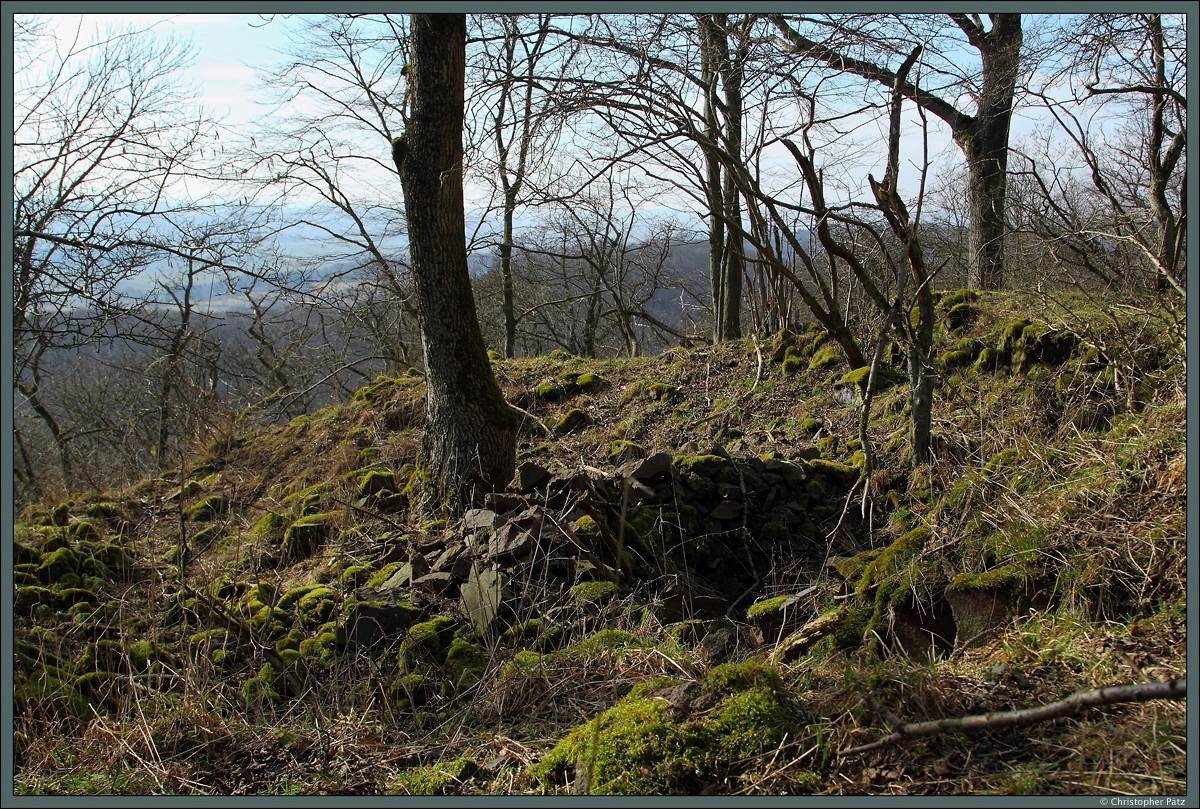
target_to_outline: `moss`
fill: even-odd
[[[670,680],[653,680],[638,685],[617,705],[572,731],[535,767],[534,774],[548,784],[559,784],[570,778],[586,781],[592,794],[697,794],[738,775],[751,759],[778,746],[789,729],[788,710],[783,700],[780,679],[771,669],[754,663],[716,667],[705,680],[703,691],[720,699],[712,710],[678,722],[673,716],[665,700],[653,696],[655,691],[678,684]]]
[[[243,702],[249,707],[281,704],[283,699],[278,689],[278,675],[270,664],[264,664],[260,669],[257,675],[245,681],[241,687],[240,692]]]
[[[970,375],[976,375],[993,372],[997,370],[1001,367],[1000,355],[997,350],[991,347],[985,347],[978,353],[978,358],[972,366],[970,370]]]
[[[371,589],[379,589],[406,563],[402,561],[397,561],[389,563],[377,571],[374,572],[366,582],[365,586]]]
[[[931,530],[924,526],[919,526],[902,535],[880,552],[878,556],[864,566],[862,575],[856,587],[856,592],[861,594],[873,585],[880,583],[885,579],[899,571],[903,565],[919,553],[931,537]]]
[[[326,506],[327,498],[333,486],[333,481],[325,481],[294,491],[283,498],[282,503],[286,505],[294,505],[301,516],[319,513]]]
[[[575,356],[566,351],[561,349],[554,349],[547,355],[549,359],[560,361],[571,359]]]
[[[674,456],[673,461],[674,466],[683,471],[688,471],[700,476],[710,478],[718,474],[731,463],[728,459],[718,455],[705,454],[697,455],[681,455]]]
[[[840,438],[836,434],[825,437],[817,441],[817,449],[821,456],[828,458],[832,458],[837,455],[840,442]]]
[[[467,687],[482,679],[490,662],[490,657],[486,650],[466,638],[459,636],[452,640],[445,656],[445,663],[455,688]]]
[[[578,408],[572,408],[559,420],[554,429],[555,435],[563,435],[572,431],[588,422],[588,416],[584,411]]]
[[[662,401],[674,397],[678,392],[678,388],[673,385],[665,383],[654,383],[649,386],[648,390],[650,397],[657,401]]]
[[[372,575],[375,572],[373,567],[369,564],[349,565],[342,573],[339,578],[339,584],[350,589],[356,588],[363,585]]]
[[[62,547],[47,553],[43,553],[39,567],[39,575],[45,583],[52,583],[62,579],[66,574],[75,572],[79,569],[80,561],[79,557],[75,550],[69,547]]]
[[[111,522],[126,518],[125,513],[121,506],[112,502],[103,501],[93,503],[88,506],[85,511],[86,516]]]
[[[388,776],[385,788],[385,794],[442,796],[455,794],[464,782],[470,779],[473,773],[478,772],[478,766],[468,759],[460,757],[451,761],[399,771]]]
[[[445,657],[444,648],[453,640],[453,632],[458,622],[448,615],[439,615],[430,620],[415,624],[409,628],[398,654],[398,664],[401,671],[408,671],[422,659],[432,660],[437,663],[443,662]]]
[[[958,592],[964,592],[998,588],[1002,588],[1021,583],[1024,579],[1024,571],[1020,565],[1007,565],[981,573],[963,573],[956,576],[951,582],[947,589]]]
[[[862,470],[858,467],[840,463],[822,458],[815,458],[805,463],[810,473],[827,480],[834,480],[846,486],[853,485],[859,478]]]
[[[798,427],[799,432],[804,435],[811,436],[816,434],[821,429],[822,425],[821,421],[811,416],[808,416],[801,420]]]
[[[218,515],[226,513],[229,507],[229,501],[223,494],[215,494],[204,498],[183,511],[185,518],[190,521],[196,522],[207,521]]]
[[[781,610],[794,599],[792,595],[782,595],[756,602],[750,606],[747,610],[746,616],[748,621],[752,621],[757,617]]]
[[[808,370],[814,371],[833,368],[843,360],[843,356],[840,346],[833,341],[822,346],[814,352],[808,366]]]
[[[972,365],[976,360],[976,356],[972,351],[955,349],[946,352],[939,358],[939,366],[943,372],[966,367]]]
[[[601,532],[600,527],[592,516],[585,515],[580,517],[575,521],[574,526],[575,533],[582,537],[594,538],[599,536]]]
[[[333,531],[332,522],[341,516],[341,511],[308,515],[298,520],[286,529],[280,547],[283,559],[288,563],[311,557],[329,538]]]
[[[963,302],[948,308],[946,315],[946,326],[951,332],[967,327],[977,319],[978,315],[978,311],[976,307],[967,302]]]
[[[641,648],[643,644],[638,637],[627,631],[614,629],[603,629],[591,635],[564,649],[561,653],[565,658],[586,660],[599,654],[630,648]]]
[[[287,518],[282,515],[271,512],[266,512],[260,517],[251,530],[250,537],[258,542],[278,535],[281,530],[287,525]]]
[[[631,441],[623,440],[612,441],[609,447],[608,458],[611,464],[617,465],[633,459],[640,459],[646,457],[646,448],[642,445]]]
[[[800,371],[804,366],[805,362],[805,358],[798,352],[794,346],[788,346],[784,352],[782,359],[782,370],[785,375],[793,375]]]
[[[378,470],[371,470],[359,476],[357,482],[359,493],[365,497],[373,497],[386,492],[392,492],[396,490],[396,483],[393,475],[389,472]]]
[[[586,393],[593,393],[610,387],[611,383],[606,379],[594,373],[586,372],[579,375],[574,382],[578,389]]]
[[[534,391],[538,398],[546,402],[552,402],[557,401],[569,395],[567,388],[554,382],[544,382],[536,387]]]
[[[353,397],[354,401],[368,401],[374,403],[378,403],[386,398],[385,394],[398,383],[398,379],[381,375],[374,378],[370,384],[354,392]]]
[[[201,483],[193,479],[188,479],[181,487],[178,491],[177,498],[185,498],[195,496],[203,491],[203,487]]]
[[[991,457],[984,465],[983,469],[984,475],[990,475],[994,474],[999,470],[1006,467],[1011,466],[1020,460],[1022,456],[1018,449],[1010,447],[1000,451]]]
[[[610,581],[589,581],[579,583],[571,588],[571,594],[576,600],[586,603],[603,603],[612,599],[617,593],[617,585]]]
[[[72,502],[64,502],[54,507],[51,512],[50,519],[53,526],[66,526],[69,520],[70,510],[72,506]]]

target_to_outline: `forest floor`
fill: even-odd
[[[943,732],[855,752],[906,724],[1031,709],[1100,687],[1186,679],[1186,352],[1180,315],[1121,299],[961,292],[939,294],[932,462],[912,464],[905,368],[896,348],[861,435],[862,377],[815,328],[632,359],[595,361],[562,354],[492,363],[505,396],[525,413],[518,436],[518,480],[465,515],[441,515],[427,494],[417,456],[425,404],[421,374],[378,379],[349,400],[277,427],[244,428],[234,419],[177,472],[121,489],[25,507],[14,529],[14,770],[17,795],[491,794],[1166,795],[1186,793],[1186,702],[1165,698],[1094,706],[1034,724]]]

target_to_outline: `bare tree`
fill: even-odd
[[[1037,154],[1022,153],[1038,206],[1026,220],[1030,229],[1044,237],[1054,237],[1051,247],[1056,256],[1079,264],[1108,283],[1137,283],[1137,277],[1123,277],[1110,258],[1125,246],[1131,247],[1161,289],[1185,295],[1186,199],[1186,88],[1185,31],[1182,16],[1155,14],[1088,14],[1060,33],[1060,46],[1070,56],[1065,70],[1038,94],[1073,148],[1070,153],[1084,161],[1084,172],[1075,172],[1046,146]],[[1054,85],[1064,82],[1069,97],[1063,100]]]
[[[502,349],[506,357],[514,357],[518,316],[513,281],[514,219],[519,208],[531,201],[532,179],[542,188],[555,183],[554,177],[536,177],[554,164],[547,159],[557,142],[564,122],[578,113],[577,99],[564,92],[579,48],[579,43],[552,32],[552,14],[527,15],[505,14],[475,16],[479,29],[475,36],[479,43],[473,64],[474,88],[468,103],[468,125],[477,117],[467,141],[477,143],[477,155],[473,166],[475,175],[498,190],[501,225],[497,259],[501,282]]]
[[[55,351],[77,349],[111,337],[114,323],[134,324],[146,306],[147,272],[169,257],[212,266],[229,260],[228,239],[203,240],[221,202],[212,190],[221,179],[212,159],[221,148],[216,127],[193,101],[194,94],[184,80],[191,56],[188,47],[141,30],[112,31],[91,45],[80,29],[72,42],[60,42],[34,18],[21,22],[14,96],[14,384],[23,401],[42,421],[56,446],[63,485],[69,489],[74,481],[71,441],[75,431],[45,396],[46,362]],[[239,220],[240,212],[225,212],[223,231],[242,243],[254,224]]]
[[[942,94],[908,82],[901,89],[904,95],[947,124],[967,161],[971,254],[969,284],[982,289],[998,289],[1003,286],[1005,213],[1009,131],[1020,64],[1023,35],[1021,14],[989,14],[987,25],[979,14],[948,14],[947,19],[979,54],[980,66],[977,73],[961,65],[946,45],[931,41],[941,37],[944,25],[925,15],[822,15],[789,19],[784,15],[770,15],[783,40],[795,51],[839,71],[849,72],[890,88],[898,72],[886,66],[885,59],[902,59],[910,51],[914,39],[942,57],[936,73],[947,79]],[[966,105],[948,100],[959,94],[974,107],[974,113],[966,111]],[[858,50],[864,51],[861,58],[851,54]]]

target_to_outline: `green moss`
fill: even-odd
[[[984,466],[983,471],[985,475],[990,475],[994,474],[999,470],[1017,463],[1022,457],[1018,449],[1010,447],[1000,451],[991,457]]]
[[[361,586],[371,577],[374,572],[374,568],[369,564],[349,565],[342,573],[339,578],[339,584],[345,587],[352,589]]]
[[[651,397],[657,401],[662,401],[674,397],[678,392],[678,388],[673,385],[665,383],[654,383],[649,386],[648,391]]]
[[[805,364],[805,357],[798,352],[794,346],[788,346],[785,350],[782,359],[782,369],[784,374],[789,375],[793,375],[802,370]]]
[[[976,360],[976,356],[972,351],[955,349],[945,352],[939,360],[939,366],[943,372],[966,367],[972,365]]]
[[[561,349],[554,349],[547,355],[549,359],[560,361],[571,359],[573,355],[566,351]]]
[[[369,385],[359,389],[353,395],[354,401],[361,401],[365,400],[374,403],[378,403],[385,399],[388,392],[396,385],[399,380],[391,377],[381,375],[376,377]]]
[[[708,454],[694,455],[681,455],[673,457],[673,463],[677,469],[691,472],[702,477],[714,477],[730,464],[729,460],[721,456]]]
[[[582,391],[586,393],[591,393],[608,388],[612,385],[608,380],[594,373],[586,372],[581,374],[575,379],[574,384]]]
[[[398,664],[401,671],[409,671],[423,659],[442,664],[445,657],[444,649],[452,640],[457,621],[448,615],[439,615],[430,620],[412,625],[409,629],[398,653]]]
[[[951,582],[948,589],[959,592],[964,592],[1007,587],[1021,583],[1024,579],[1024,569],[1019,565],[1008,565],[981,573],[963,573],[956,576]]]
[[[336,511],[305,516],[293,523],[286,529],[280,548],[283,559],[289,563],[310,557],[330,538],[333,530],[332,522],[341,517],[341,511]]]
[[[822,346],[814,352],[808,366],[808,370],[813,371],[833,368],[843,360],[843,356],[840,346],[833,341]]]
[[[817,443],[817,449],[821,456],[825,458],[832,458],[837,455],[840,442],[839,436],[835,434],[821,438]]]
[[[280,531],[287,525],[287,518],[282,515],[271,512],[266,512],[260,517],[251,530],[251,538],[258,541],[278,536]]]
[[[565,658],[586,660],[599,654],[630,648],[641,648],[645,645],[633,634],[624,630],[608,629],[603,629],[575,643],[560,652]]]
[[[853,485],[860,478],[861,468],[854,466],[840,463],[822,458],[817,458],[806,462],[807,467],[811,474],[829,480],[834,480],[845,486]]]
[[[490,662],[490,655],[476,643],[460,636],[452,640],[445,656],[445,664],[452,681],[457,688],[467,687],[482,679]]]
[[[587,423],[588,417],[584,411],[578,408],[572,408],[559,420],[554,429],[555,435],[564,435]]]
[[[70,510],[72,506],[72,502],[64,502],[54,507],[51,512],[50,519],[53,526],[67,526],[70,516]]]
[[[227,512],[229,507],[229,500],[223,494],[215,494],[204,498],[189,507],[184,509],[183,514],[187,520],[195,522],[206,521]]]
[[[590,793],[643,795],[694,794],[738,776],[749,760],[777,747],[790,725],[778,677],[771,669],[754,664],[715,668],[705,680],[704,691],[720,699],[712,710],[683,721],[674,720],[665,700],[654,697],[656,690],[675,685],[677,681],[653,680],[638,685],[614,707],[572,731],[534,768],[535,775],[553,786],[571,779],[587,782]]]
[[[783,595],[756,602],[750,606],[747,610],[746,616],[748,621],[752,621],[757,617],[782,610],[786,604],[792,601],[794,597],[790,595]]]
[[[954,331],[965,328],[977,319],[978,315],[978,311],[976,307],[967,302],[963,302],[948,308],[946,315],[946,326],[950,331]]]
[[[39,575],[44,582],[51,583],[61,580],[65,575],[78,571],[81,561],[75,550],[70,547],[61,547],[55,550],[42,554],[41,561],[39,565]]]
[[[368,497],[373,497],[386,492],[394,492],[397,487],[393,475],[389,472],[378,470],[371,470],[359,476],[357,480],[358,489],[361,496]]]
[[[899,572],[903,565],[913,558],[920,552],[931,537],[931,530],[924,526],[919,526],[902,535],[880,552],[878,556],[864,566],[862,575],[856,587],[856,592],[863,593],[870,587]]]
[[[579,583],[571,588],[571,594],[579,601],[586,603],[602,603],[611,600],[617,593],[617,585],[610,581],[589,581]]]
[[[801,420],[798,426],[799,432],[803,435],[811,436],[816,434],[822,427],[822,422],[812,416],[808,416]]]
[[[240,692],[243,702],[249,707],[281,704],[283,700],[278,688],[278,676],[274,669],[268,664],[264,664],[255,677],[250,678],[243,683]]]
[[[595,519],[587,515],[579,517],[575,522],[574,527],[575,532],[578,536],[592,538],[600,536],[601,530]]]
[[[611,464],[617,465],[633,459],[640,459],[646,457],[646,448],[642,445],[631,441],[623,440],[612,441],[609,447],[608,458]]]
[[[366,587],[373,589],[379,589],[406,563],[402,561],[390,562],[382,568],[372,574],[366,582]]]
[[[469,779],[470,775],[478,769],[474,763],[465,758],[458,758],[451,761],[399,771],[388,776],[385,788],[385,794],[442,796],[455,794],[463,782]]]
[[[558,401],[568,395],[567,388],[554,382],[545,382],[535,387],[535,393],[540,400],[548,402]]]

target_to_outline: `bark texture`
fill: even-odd
[[[491,369],[477,317],[466,259],[462,180],[466,22],[463,14],[412,15],[411,78],[412,113],[397,164],[404,192],[412,268],[426,370],[427,418],[421,458],[434,485],[460,507],[508,484],[515,468],[515,414],[504,400]]]

